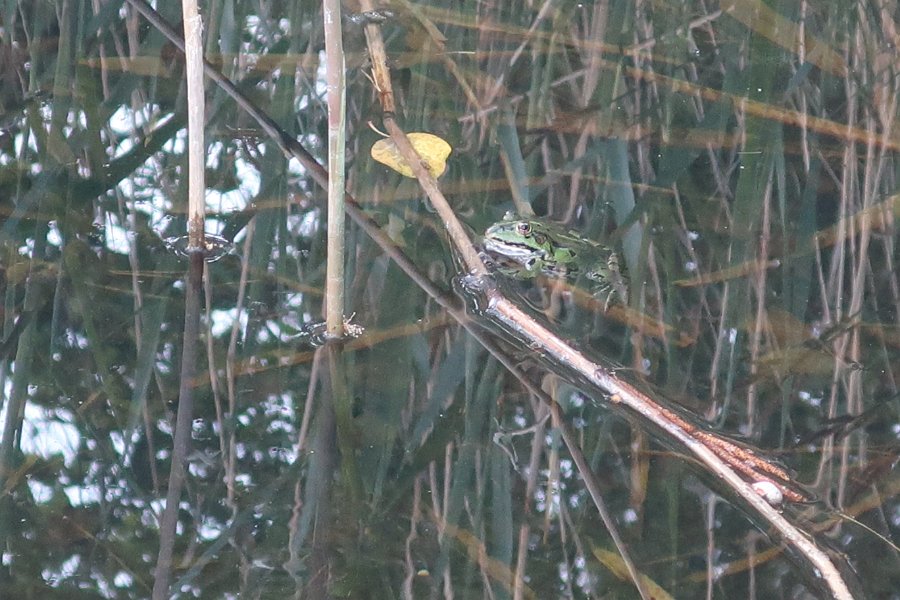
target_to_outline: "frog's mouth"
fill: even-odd
[[[523,264],[530,262],[541,255],[542,253],[538,250],[525,244],[517,244],[513,242],[500,242],[485,237],[483,244],[486,251],[493,254],[499,255]]]

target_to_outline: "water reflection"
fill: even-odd
[[[204,235],[203,247],[198,250],[204,254],[204,260],[209,263],[217,261],[226,255],[232,253],[234,247],[232,242],[223,237],[211,234]],[[188,235],[165,238],[166,247],[180,257],[185,258],[189,257],[193,249],[189,248],[189,237]]]

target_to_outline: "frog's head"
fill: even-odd
[[[528,268],[538,268],[553,255],[555,244],[553,237],[543,224],[535,221],[525,220],[504,220],[490,226],[486,231],[484,237],[484,245],[488,252],[513,260]]]
[[[506,219],[491,226],[485,231],[484,244],[485,248],[489,253],[520,264],[529,272],[555,272],[563,270],[577,262],[579,253],[576,248],[583,240],[552,224],[532,219]]]

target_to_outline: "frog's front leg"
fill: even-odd
[[[522,279],[528,279],[535,278],[545,272],[547,272],[547,262],[540,257],[534,256],[526,259],[521,262],[522,269],[520,273]]]
[[[543,261],[537,258],[532,258],[521,260],[513,260],[509,258],[497,257],[490,257],[497,273],[505,277],[518,280],[527,280],[535,278],[542,273],[543,265]]]

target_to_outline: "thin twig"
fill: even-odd
[[[326,283],[326,328],[330,337],[337,339],[343,338],[344,330],[344,249],[345,139],[346,89],[345,64],[341,24],[341,6],[339,0],[325,0],[323,7],[326,71],[326,87],[328,114],[328,187],[327,252]]]
[[[189,452],[193,413],[192,405],[199,333],[201,288],[204,268],[205,200],[205,159],[203,130],[205,122],[205,113],[202,47],[202,23],[196,0],[183,0],[182,7],[184,20],[186,55],[186,71],[188,94],[188,156],[189,202],[188,234],[189,266],[186,278],[185,321],[183,337],[178,410],[173,438],[173,451],[165,507],[159,527],[160,545],[152,594],[153,600],[163,600],[171,595],[169,588],[180,500],[185,476],[185,459]]]
[[[171,464],[165,508],[159,525],[160,547],[155,570],[155,578],[152,595],[153,600],[164,600],[170,597],[170,586],[172,562],[181,493],[185,476],[185,458],[189,453],[192,418],[193,385],[199,333],[200,309],[200,295],[204,262],[202,253],[196,252],[190,254],[185,303],[185,322],[183,338],[179,394],[179,402],[176,420]]]

